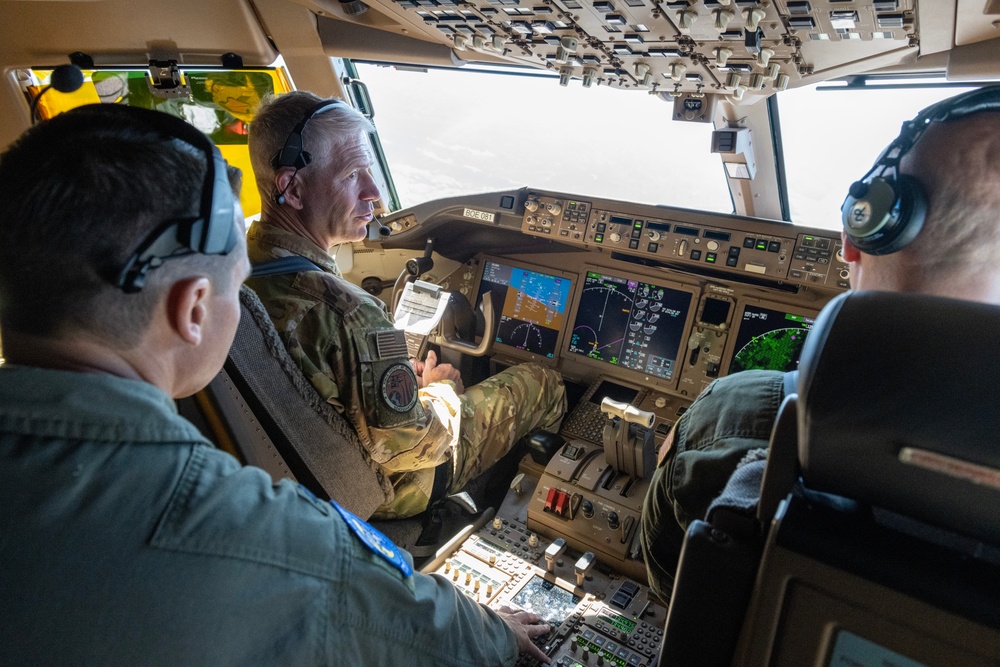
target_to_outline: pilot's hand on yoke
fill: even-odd
[[[415,359],[411,360],[415,373],[418,378],[418,387],[422,388],[434,382],[446,380],[454,381],[458,395],[464,393],[464,386],[459,371],[450,364],[438,364],[436,353],[431,349],[423,362]]]
[[[541,621],[541,617],[536,614],[511,608],[505,605],[496,612],[516,634],[519,652],[527,655],[543,664],[549,664],[549,660],[543,651],[532,642],[533,638],[544,635],[550,631],[550,625]]]

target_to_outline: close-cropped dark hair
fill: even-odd
[[[167,262],[152,272],[144,290],[130,295],[115,287],[115,278],[127,259],[149,232],[166,220],[197,214],[206,170],[205,157],[183,141],[168,137],[135,118],[92,105],[69,111],[28,130],[0,156],[0,331],[9,329],[40,336],[55,336],[68,331],[89,333],[123,349],[134,345],[147,328],[154,310],[168,284],[181,270],[196,271],[222,282],[229,264],[224,258],[195,255]]]

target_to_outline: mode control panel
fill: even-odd
[[[839,254],[840,241],[835,232],[813,234],[795,233],[798,228],[782,223],[723,215],[686,212],[685,216],[670,217],[659,208],[628,205],[629,211],[611,208],[597,202],[546,193],[528,191],[521,231],[529,234],[549,237],[555,240],[665,261],[693,264],[780,281],[814,285],[837,289],[848,289],[849,268]]]

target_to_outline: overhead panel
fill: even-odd
[[[816,0],[781,0],[773,2],[734,0],[662,1],[632,0],[375,0],[377,8],[393,13],[431,39],[452,47],[461,59],[476,60],[485,57],[542,67],[557,73],[564,86],[577,79],[585,86],[601,85],[659,93],[669,96],[715,92],[740,97],[747,93],[766,94],[809,81],[816,74],[850,63],[857,72],[859,63],[870,60],[879,67],[916,55],[919,39],[915,0],[871,0],[855,2]]]

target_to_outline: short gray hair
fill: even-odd
[[[257,185],[263,196],[274,188],[275,169],[271,163],[272,159],[284,146],[289,135],[313,108],[325,100],[309,91],[293,91],[280,96],[268,95],[261,102],[249,131],[249,148],[251,161]],[[323,164],[328,151],[322,149],[327,148],[331,143],[356,136],[361,133],[375,132],[375,128],[367,118],[346,103],[341,103],[313,117],[302,131],[303,148],[312,154],[314,163]]]

